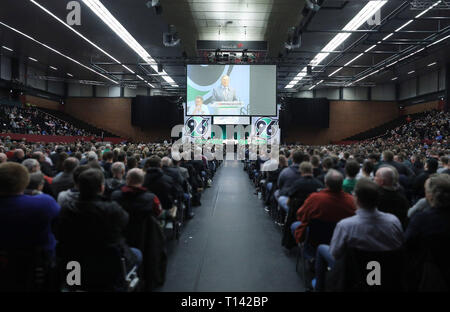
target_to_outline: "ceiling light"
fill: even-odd
[[[376,45],[372,45],[372,46],[365,50],[364,52],[366,53],[370,51],[371,50],[376,47]]]
[[[122,25],[110,12],[99,0],[82,0],[93,12],[133,50],[148,64],[157,72],[157,67],[156,62],[151,56]],[[174,81],[164,70],[160,75],[165,81],[174,86],[176,85]]]
[[[409,72],[407,73],[410,74],[411,74],[415,72],[414,70]]]
[[[27,58],[30,60],[36,62],[38,62],[38,60],[34,58],[30,57]]]
[[[14,50],[5,46],[2,46],[2,48],[12,52]]]
[[[320,80],[320,81],[308,89],[311,90],[324,81],[322,80]]]
[[[81,66],[90,71],[95,73],[112,82],[116,84],[118,84],[119,83],[103,74],[102,74],[91,68],[72,58],[49,46],[43,43],[24,33],[0,21],[0,25],[2,25],[11,30],[25,37],[42,46],[50,50],[67,59]]]
[[[344,68],[342,67],[339,68],[333,72],[329,75],[327,76],[329,77],[333,76],[335,74]]]
[[[398,77],[395,77],[391,79],[393,81],[398,79]]]
[[[450,35],[447,36],[442,38],[428,45],[427,47],[429,47],[438,43],[449,38],[450,38]]]
[[[388,39],[389,38],[394,34],[392,33],[390,33],[390,34],[386,36],[382,39],[383,41]]]
[[[59,70],[57,68],[53,66],[50,66],[48,67],[56,71]]]
[[[73,77],[73,75],[69,73],[66,74],[70,77]]]
[[[30,3],[31,2],[58,21],[63,25],[68,28],[80,37],[100,51],[111,59],[115,62],[119,64],[121,64],[121,62],[116,59],[97,45],[91,41],[79,32],[72,27],[70,26],[61,19],[44,7],[40,4],[34,0],[30,0]],[[120,65],[123,67],[131,73],[134,74],[136,73],[125,65]]]
[[[430,67],[438,63],[436,62],[434,62],[429,64],[426,66]]]
[[[363,53],[361,53],[355,57],[344,65],[344,66],[348,66],[350,64],[363,55]]]
[[[399,31],[414,21],[412,20],[410,20],[403,25],[395,30],[395,32],[398,32]]]
[[[344,26],[343,31],[351,31],[356,30],[362,25],[388,2],[387,0],[378,0],[376,1],[370,1]],[[333,52],[336,48],[344,42],[351,34],[349,33],[339,33],[316,55],[310,63],[313,67],[321,63],[330,53],[324,51]],[[306,72],[306,66],[301,72]]]
[[[416,16],[415,17],[415,18],[419,18],[420,17],[426,13],[430,10],[437,5],[443,1],[439,0],[427,9]]]

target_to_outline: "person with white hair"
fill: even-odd
[[[116,162],[112,164],[111,169],[112,177],[105,180],[105,191],[104,193],[107,197],[111,195],[114,191],[119,189],[126,184],[124,179],[125,173],[125,165],[121,162]]]

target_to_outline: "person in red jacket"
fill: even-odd
[[[347,193],[342,190],[343,176],[338,170],[330,169],[326,175],[325,178],[326,189],[319,192],[313,193],[307,198],[302,206],[297,210],[297,222],[294,222],[291,226],[292,233],[298,243],[304,240],[304,233],[310,221],[314,219],[318,219],[325,222],[338,222],[343,219],[354,215],[356,210],[353,196]]]

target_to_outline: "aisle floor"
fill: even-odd
[[[295,270],[296,253],[286,254],[281,245],[281,230],[267,214],[264,210],[262,202],[254,193],[254,189],[240,161],[224,161],[214,177],[213,186],[205,191],[202,197],[202,206],[194,208],[196,216],[188,222],[182,232],[179,242],[172,242],[169,251],[169,257],[165,284],[159,291],[199,292],[220,291],[224,292],[239,291],[258,292],[269,291],[296,292],[304,290],[301,278]]]

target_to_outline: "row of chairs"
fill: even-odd
[[[405,271],[401,269],[404,267],[405,253],[404,249],[382,252],[374,252],[362,250],[354,248],[349,248],[344,256],[337,261],[333,269],[328,268],[325,286],[325,291],[399,291],[407,289],[405,282]],[[314,264],[316,257],[317,247],[322,244],[329,245],[331,241],[336,224],[332,222],[325,222],[317,219],[311,221],[308,225],[305,232],[305,238],[301,243],[297,244],[298,250],[295,271],[300,273],[306,291],[313,291],[312,282],[314,275]],[[290,232],[290,227],[287,221],[293,217],[286,213],[272,197],[276,187],[274,186],[268,190],[260,174],[255,168],[255,164],[249,161],[244,161],[244,169],[248,174],[255,186],[261,193],[267,207],[269,216],[280,226],[281,231],[285,236],[288,231],[289,238],[296,244]],[[371,285],[367,281],[367,276],[369,272],[367,268],[367,264],[373,261],[379,263],[382,270],[382,281],[381,285]],[[289,204],[290,212],[295,212],[300,206],[299,200],[295,198],[291,198]]]
[[[66,249],[58,243],[56,250],[56,257],[46,252],[41,248],[15,249],[0,249],[0,292],[35,292],[50,291],[54,292],[97,291],[132,292],[153,289],[153,284],[150,288],[147,283],[143,283],[142,274],[144,270],[153,270],[153,268],[143,268],[144,264],[127,267],[122,247],[118,245],[113,245],[102,248],[77,250]],[[162,236],[178,241],[182,228],[185,223],[184,213],[187,209],[181,200],[176,204],[179,208],[175,217],[167,222],[161,230],[165,232]],[[219,164],[209,166],[208,171],[203,175],[205,188],[209,184]],[[158,267],[164,267],[164,272],[151,273],[159,275],[154,279],[163,280],[165,272],[165,258],[151,262]],[[160,223],[153,217],[149,215],[152,219],[154,226],[160,228]]]

